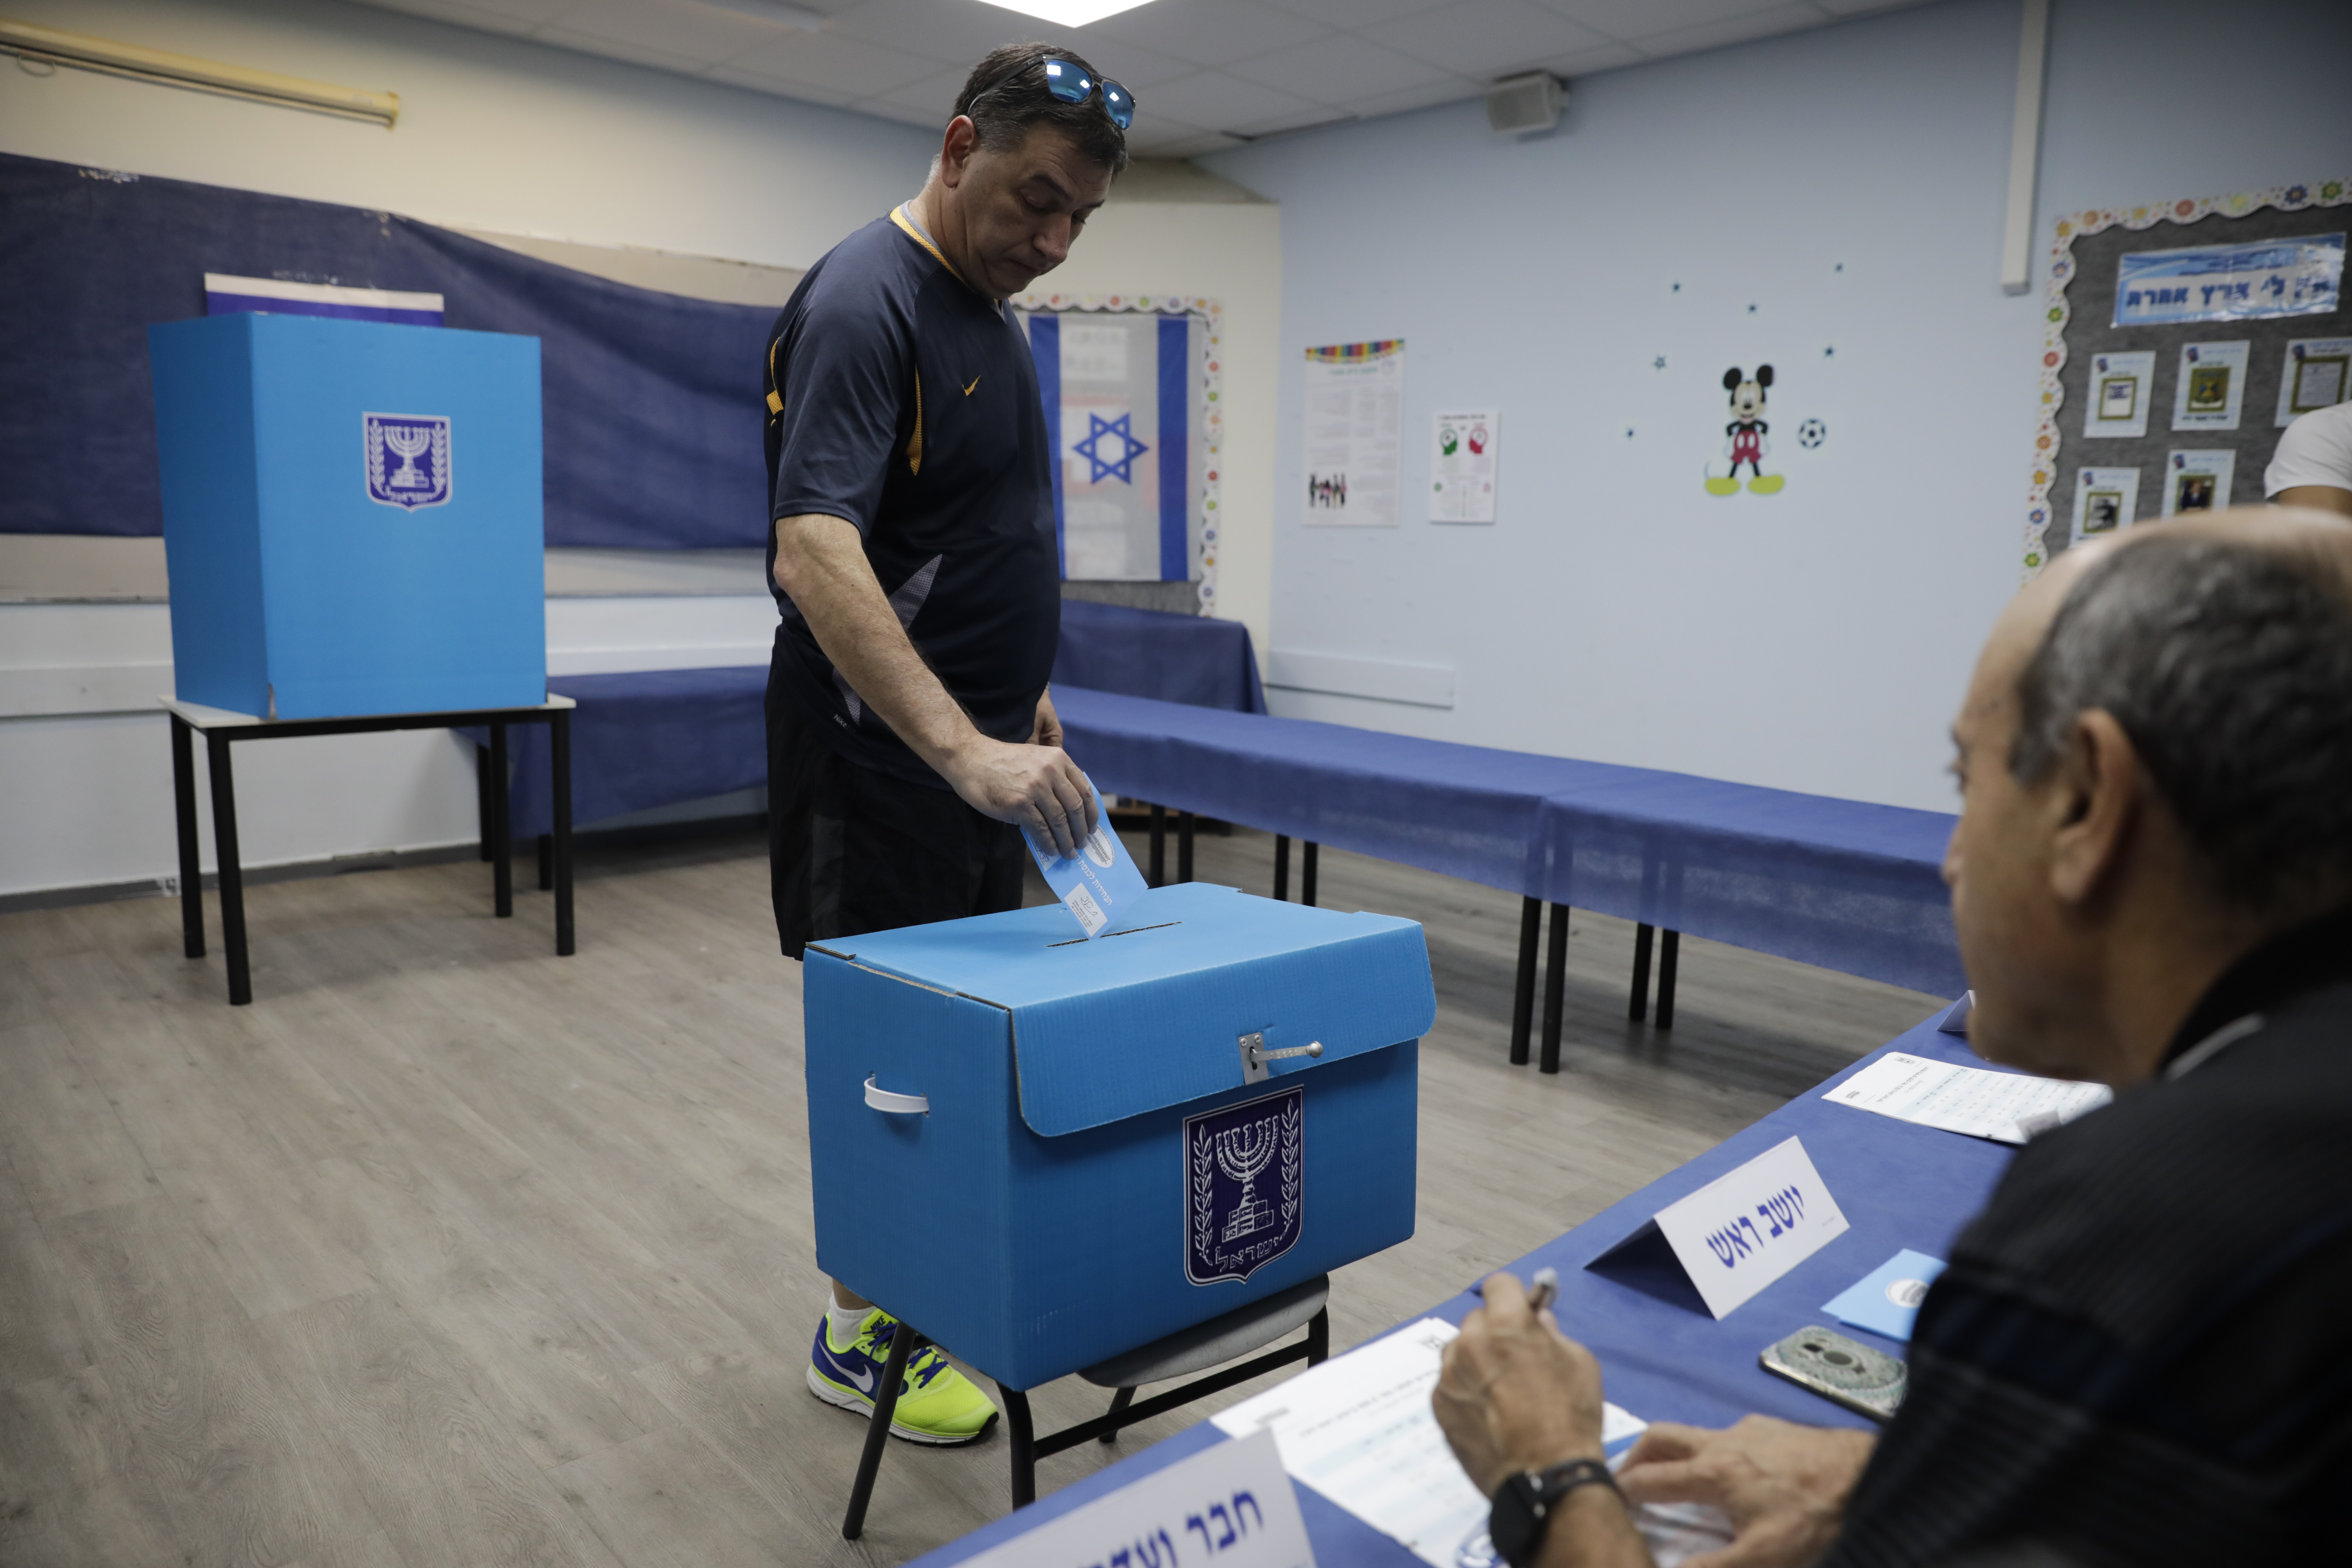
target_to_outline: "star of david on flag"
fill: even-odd
[[[1089,413],[1089,433],[1085,438],[1074,444],[1074,449],[1087,459],[1091,468],[1089,483],[1100,483],[1108,476],[1131,485],[1133,460],[1150,449],[1130,433],[1131,414],[1123,413],[1112,421]],[[1115,437],[1118,456],[1105,457],[1105,437]]]

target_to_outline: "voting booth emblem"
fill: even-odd
[[[366,493],[375,503],[409,509],[446,504],[451,497],[451,421],[446,417],[369,414],[363,417]]]
[[[1297,1089],[1185,1120],[1184,1147],[1189,1187],[1185,1273],[1195,1286],[1248,1279],[1255,1271],[1287,1253],[1299,1238],[1304,1220],[1304,1090]]]
[[[803,972],[810,1153],[818,1266],[1007,1387],[1028,1389],[1241,1308],[1409,1238],[1413,1234],[1418,1040],[1435,1017],[1422,928],[1409,921],[1278,902],[1202,883],[1152,889],[1091,942],[1058,905],[810,943]]]

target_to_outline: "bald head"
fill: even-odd
[[[2352,899],[2352,523],[2313,510],[2248,510],[2146,527],[2116,540],[2071,550],[2014,599],[1989,640],[1955,731],[1967,803],[1947,866],[1964,954],[1990,1039],[2030,1053],[2074,1033],[2078,1045],[2115,1021],[2100,1016],[2101,976],[2137,963],[2183,983],[2255,941]],[[2029,1064],[2083,1076],[2088,1057],[2078,1051]]]

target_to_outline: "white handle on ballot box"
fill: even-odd
[[[868,1106],[887,1113],[929,1115],[929,1103],[927,1096],[900,1094],[878,1089],[875,1075],[870,1075],[864,1082],[864,1098]]]

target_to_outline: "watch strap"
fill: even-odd
[[[1538,1556],[1552,1515],[1561,1499],[1587,1485],[1602,1485],[1618,1491],[1615,1477],[1602,1460],[1584,1458],[1559,1463],[1541,1471],[1522,1472],[1507,1478],[1497,1494],[1489,1527],[1489,1542],[1513,1568],[1525,1568]]]

